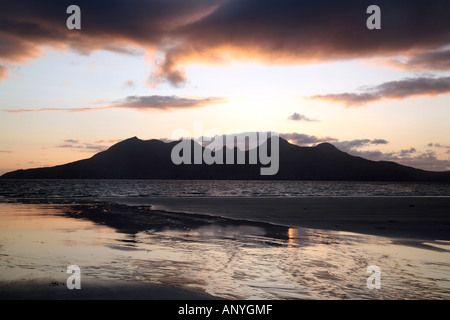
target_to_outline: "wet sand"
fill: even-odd
[[[416,236],[420,227],[409,228],[410,237],[389,238],[329,230],[324,217],[332,217],[331,205],[348,202],[354,207],[354,219],[346,218],[357,227],[368,213],[361,214],[360,202],[371,203],[367,200],[318,198],[294,199],[141,199],[122,199],[132,205],[120,204],[116,201],[30,199],[16,202],[0,204],[0,299],[213,299],[217,297],[228,299],[418,299],[447,299],[450,286],[448,255],[450,250],[448,241],[428,241]],[[445,217],[447,201],[434,200],[428,204],[419,199],[414,203],[401,201],[381,202],[371,208],[402,211],[403,206],[413,209],[427,204],[435,223],[441,215]],[[298,213],[307,202],[316,213],[323,206],[321,229],[290,227],[296,224],[303,226],[304,216]],[[368,265],[380,265],[383,271],[383,291],[371,291],[366,288],[367,270]],[[67,278],[66,267],[74,264],[81,267],[81,290],[68,290],[65,284]],[[421,215],[415,216],[406,208],[403,219],[418,219]],[[170,203],[163,208],[170,211],[162,211],[164,200]],[[430,232],[431,228],[425,227],[422,231]],[[172,211],[195,212],[188,214]]]
[[[129,221],[129,213],[134,212],[133,208],[111,204],[45,204],[32,199],[29,204],[17,203],[0,203],[0,300],[168,300],[199,300],[220,299],[198,289],[194,290],[185,286],[183,279],[163,279],[158,283],[137,280],[139,272],[127,271],[130,253],[139,251],[131,238],[135,233],[151,227],[143,218],[144,229],[138,219],[144,216],[136,211],[136,221]],[[66,280],[69,276],[66,271],[67,266],[73,264],[81,264],[81,289],[68,290]],[[122,228],[121,233],[115,226]],[[109,214],[105,215],[105,210],[109,210]],[[76,216],[81,212],[81,217]]]
[[[433,240],[450,240],[450,197],[314,197],[292,198],[199,198],[130,198],[118,201],[129,204],[151,205],[152,210],[164,210],[172,212],[178,212],[204,214],[225,217],[235,219],[245,219],[295,227],[301,227],[330,230],[344,231],[397,238]]]
[[[205,300],[220,299],[208,294],[182,288],[164,285],[126,281],[86,281],[88,284],[83,283],[79,290],[75,289],[69,290],[64,282],[60,282],[49,279],[32,279],[34,280],[16,281],[0,282],[0,300],[169,300]]]

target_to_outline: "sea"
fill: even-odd
[[[278,181],[204,180],[0,180],[0,197],[7,198],[94,198],[165,197],[267,197],[340,196],[359,197],[382,196],[417,196],[450,197],[450,183],[370,182],[305,181]]]
[[[450,299],[450,242],[441,240],[417,242],[349,232],[262,224],[250,221],[246,223],[189,214],[152,213],[150,208],[132,206],[132,199],[140,198],[177,197],[378,197],[390,196],[407,197],[450,197],[450,185],[431,183],[345,182],[285,181],[173,181],[140,180],[0,180],[0,297],[3,284],[42,279],[49,285],[66,286],[68,265],[80,266],[82,284],[94,280],[152,283],[186,288],[226,299],[434,299]],[[131,199],[127,217],[134,227],[112,223],[105,223],[99,216],[87,213],[114,214],[115,210],[123,210],[127,199]],[[102,199],[120,199],[121,206],[117,207],[105,204]],[[373,270],[378,270],[378,287],[373,287]],[[147,222],[140,227],[139,217],[145,217]],[[146,227],[152,220],[157,227]]]

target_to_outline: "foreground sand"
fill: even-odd
[[[29,199],[18,204],[5,205],[3,223],[8,222],[7,217],[27,217],[27,220],[17,220],[19,231],[26,226],[46,232],[54,229],[54,220],[46,220],[45,216],[57,219],[59,228],[64,234],[59,239],[63,241],[65,254],[70,258],[80,250],[90,252],[97,246],[102,250],[97,252],[98,261],[88,262],[95,267],[88,277],[83,276],[82,290],[67,290],[63,271],[67,258],[60,255],[58,247],[55,255],[48,255],[45,239],[31,237],[26,244],[34,248],[29,254],[34,259],[25,263],[19,259],[14,263],[15,251],[4,251],[3,258],[7,267],[16,267],[25,272],[25,277],[14,277],[12,281],[5,277],[0,283],[0,299],[215,299],[202,291],[193,291],[183,282],[171,280],[160,285],[135,281],[134,274],[126,276],[123,281],[109,280],[108,275],[127,268],[129,259],[138,240],[135,234],[150,235],[167,230],[187,230],[205,227],[206,232],[219,230],[243,232],[247,230],[263,230],[265,239],[287,244],[274,251],[267,247],[255,246],[256,250],[268,250],[259,254],[263,260],[286,247],[286,258],[301,254],[301,264],[296,257],[291,265],[296,280],[309,281],[312,286],[326,285],[325,291],[317,290],[322,294],[329,294],[329,283],[322,281],[339,281],[347,290],[343,295],[339,286],[330,297],[346,297],[354,295],[354,287],[347,288],[349,270],[362,270],[363,283],[365,287],[365,269],[371,260],[382,261],[384,270],[397,275],[401,285],[410,288],[415,295],[410,297],[446,297],[446,292],[438,291],[435,282],[440,280],[424,278],[418,282],[415,275],[434,268],[436,275],[448,274],[448,244],[432,240],[450,240],[449,198],[347,198],[312,197],[306,198],[147,198],[110,199],[83,201],[73,199],[55,200]],[[334,236],[332,242],[320,232],[303,229],[293,236],[295,246],[290,248],[292,227],[336,230],[387,236],[395,239],[379,238],[374,249],[365,246],[363,251],[352,250],[347,237],[362,239],[371,237],[342,234],[344,241]],[[427,249],[424,265],[415,254],[421,252],[408,249],[404,253],[409,260],[390,260],[389,249],[390,244]],[[182,252],[171,242],[161,247],[158,240],[164,239],[165,235],[139,242],[145,248],[157,252],[162,248],[168,252]],[[232,251],[229,256],[234,257],[237,251],[240,262],[250,259],[249,266],[253,267],[259,263],[259,259],[253,260],[256,251],[246,257],[245,250]],[[115,229],[112,234],[121,235],[116,238],[98,238],[96,226]],[[26,277],[28,270],[38,270],[36,274],[47,276],[50,261],[55,264],[50,279],[42,279],[32,275]],[[330,245],[329,250],[316,251],[308,257],[308,250],[302,251],[304,244],[310,247]],[[394,291],[399,284],[394,282],[393,287],[388,290],[385,297],[404,297],[404,293]],[[182,246],[181,251],[198,255],[194,234],[194,246]],[[40,250],[41,243],[44,255],[57,260],[40,261],[34,250]],[[155,265],[139,265],[140,272],[159,270]],[[103,247],[120,251],[119,255],[114,254],[102,257]],[[310,277],[297,278],[300,270],[312,271]],[[71,238],[67,231],[71,228],[84,231]],[[267,270],[262,263],[261,267],[271,280],[272,263]],[[126,262],[113,267],[108,266],[111,260]],[[199,234],[203,248],[208,248],[206,238]],[[203,276],[204,266],[202,259],[197,268]],[[47,230],[39,223],[49,221]],[[219,235],[220,243],[229,236]],[[193,265],[189,264],[187,274],[191,274]],[[140,260],[139,252],[145,252],[137,250],[136,262]],[[127,259],[121,260],[122,252],[126,253]],[[242,273],[242,265],[237,264],[237,270]],[[174,243],[181,244],[185,241],[181,238]],[[217,243],[213,243],[212,253],[216,250]],[[412,278],[404,278],[404,274],[412,274]],[[214,258],[210,270],[216,267]],[[395,247],[395,254],[403,247]],[[324,254],[320,260],[316,254]],[[82,255],[77,258],[83,260],[86,256]],[[69,229],[64,222],[70,222]],[[176,267],[176,273],[183,271]],[[106,271],[106,279],[101,275]],[[306,282],[305,287],[312,287]]]
[[[290,226],[344,231],[400,238],[409,238],[431,240],[450,240],[450,197],[318,197],[284,198],[201,198],[178,198],[126,199],[125,203],[150,204],[153,210],[165,210],[170,211],[213,215],[236,219],[246,219]]]
[[[169,300],[209,300],[218,298],[205,293],[167,285],[161,285],[148,283],[125,281],[114,281],[98,280],[90,281],[83,278],[81,289],[77,289],[69,290],[65,283],[47,279],[0,282],[0,300]]]

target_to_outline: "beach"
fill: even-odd
[[[205,198],[199,197],[173,198],[165,197],[165,198],[116,200],[120,203],[147,205],[151,205],[152,210],[164,210],[174,212],[195,213],[226,217],[233,219],[246,219],[256,221],[262,221],[287,226],[343,231],[397,238],[433,240],[450,240],[450,197],[291,197],[285,198],[281,197],[239,198],[230,197],[222,198]]]
[[[9,299],[220,299],[448,299],[450,290],[450,244],[448,240],[448,198],[438,197],[359,198],[351,197],[255,198],[136,198],[105,199],[16,199],[1,203],[0,236],[0,299]],[[382,290],[367,290],[367,268],[372,265],[380,266],[383,271]],[[68,276],[66,267],[78,264],[82,274],[81,290],[67,290],[66,283]]]
[[[155,284],[125,281],[100,281],[93,279],[87,279],[86,284],[79,290],[68,290],[66,283],[55,281],[52,279],[34,279],[32,280],[18,281],[0,282],[0,300],[203,300],[220,299],[218,298],[201,292],[168,285],[161,285]]]

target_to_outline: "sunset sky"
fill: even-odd
[[[274,130],[294,144],[310,146],[329,141],[345,152],[374,160],[390,160],[415,167],[437,171],[450,170],[450,1],[360,1],[236,0],[48,1],[6,0],[1,3],[0,21],[0,174],[14,169],[57,165],[89,157],[121,140],[135,136],[144,139],[170,138],[176,129],[186,129],[194,135],[194,122],[202,122],[203,130],[214,129],[222,133]],[[68,30],[66,7],[76,3],[81,9],[81,30]],[[381,30],[368,30],[366,7],[376,3],[381,9]]]

